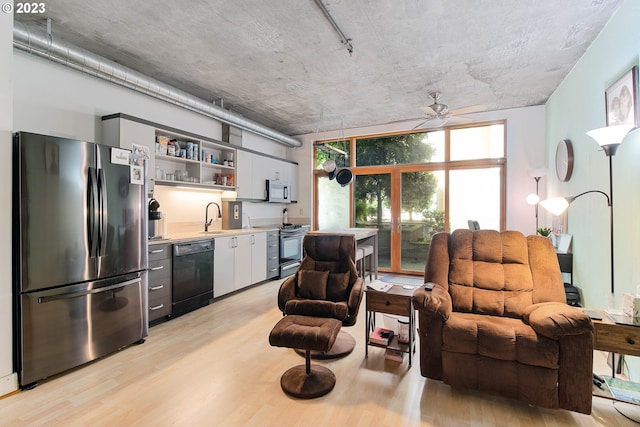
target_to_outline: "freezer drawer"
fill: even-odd
[[[37,381],[101,357],[140,340],[148,335],[147,316],[147,277],[145,271],[134,274],[100,281],[62,287],[51,290],[34,292],[22,294],[20,298],[21,309],[20,324],[20,385],[26,386]]]

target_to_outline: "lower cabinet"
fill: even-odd
[[[279,230],[267,232],[267,246],[266,250],[267,262],[267,279],[271,279],[279,276]]]
[[[266,232],[248,234],[240,234],[235,236],[215,237],[214,271],[214,297],[218,297],[267,279],[267,241]]]
[[[148,283],[149,324],[171,314],[171,295],[172,289],[171,285],[172,277],[172,244],[158,244],[149,246],[148,257],[149,262]]]

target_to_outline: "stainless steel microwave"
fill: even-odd
[[[267,195],[266,199],[268,202],[279,203],[290,203],[289,185],[283,181],[277,180],[266,180],[266,185]]]

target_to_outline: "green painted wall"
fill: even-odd
[[[546,103],[546,123],[547,165],[551,173],[544,178],[548,197],[575,195],[588,190],[599,190],[609,193],[608,159],[595,142],[584,133],[606,125],[604,92],[606,88],[632,67],[639,64],[640,42],[640,1],[626,0],[587,51]],[[609,209],[603,196],[596,194],[588,194],[576,200],[569,208],[567,216],[568,233],[573,235],[572,250],[574,254],[574,283],[582,289],[584,306],[596,308],[621,307],[623,293],[635,293],[640,283],[640,130],[627,136],[613,159],[615,294],[610,293]],[[566,137],[573,142],[575,164],[572,178],[566,183],[559,182],[555,174],[554,159],[557,142]],[[640,382],[640,359],[628,358],[632,379]],[[548,213],[543,221],[551,225],[552,218]]]

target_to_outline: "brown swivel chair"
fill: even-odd
[[[343,326],[355,325],[359,308],[363,295],[363,280],[358,275],[355,264],[355,239],[353,235],[307,234],[303,240],[304,257],[297,272],[285,280],[279,289],[278,298],[278,306],[284,315],[302,315],[306,316],[332,318],[340,320]],[[348,332],[341,330],[333,346],[327,351],[313,351],[311,356],[315,358],[337,358],[349,354],[355,346],[355,340]]]
[[[563,282],[555,252],[549,240],[540,236],[526,236],[516,231],[473,230],[459,229],[451,233],[439,233],[433,236],[427,259],[424,281],[436,284],[430,292],[423,285],[415,291],[411,301],[418,312],[420,345],[420,363],[422,375],[454,386],[494,393],[541,407],[566,409],[587,414],[591,412],[592,388],[593,329],[590,318],[580,310],[566,304]]]

